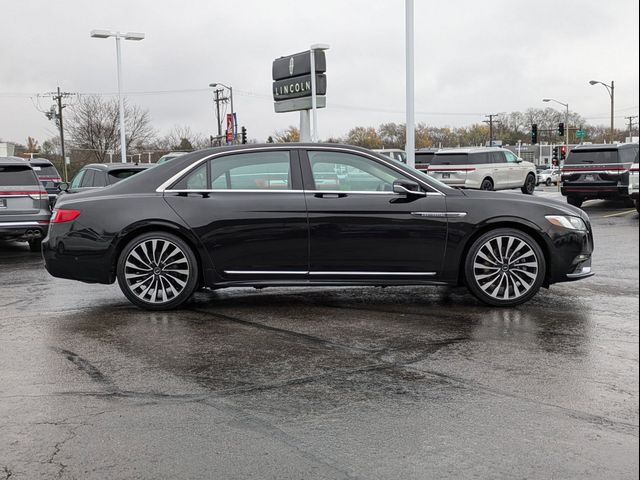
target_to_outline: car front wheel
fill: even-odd
[[[489,178],[485,178],[482,182],[480,188],[482,190],[492,191],[494,189],[494,185],[492,180]]]
[[[579,208],[581,207],[583,203],[583,199],[579,197],[572,196],[568,196],[567,199],[567,203],[571,205]]]
[[[519,305],[531,299],[540,289],[546,274],[546,260],[540,247],[531,236],[519,230],[507,228],[493,230],[479,237],[472,245],[465,260],[465,277],[467,286],[473,295],[488,305],[506,307]]]
[[[196,257],[189,245],[177,236],[164,232],[150,232],[139,236],[130,241],[122,251],[117,264],[117,280],[122,291],[131,302],[140,307],[151,310],[165,310],[177,307],[189,299],[193,293],[198,283],[198,265]]]

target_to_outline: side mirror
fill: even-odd
[[[58,187],[58,190],[62,192],[67,192],[70,186],[68,182],[60,182],[57,187]]]
[[[410,180],[396,180],[393,184],[393,192],[397,194],[412,196],[426,196],[426,193],[421,190],[418,183]]]

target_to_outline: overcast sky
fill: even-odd
[[[271,91],[271,64],[275,58],[305,50],[313,43],[327,43],[328,107],[319,112],[319,137],[342,136],[353,126],[377,126],[384,122],[405,122],[405,4],[403,0],[244,0],[240,2],[208,0],[152,1],[122,0],[97,1],[5,0],[1,1],[0,56],[0,139],[24,143],[28,134],[41,142],[57,133],[54,125],[37,110],[36,94],[54,90],[57,85],[67,92],[112,94],[117,91],[115,40],[89,38],[90,29],[144,32],[146,37],[142,42],[123,41],[123,81],[128,100],[149,109],[155,128],[162,134],[175,125],[187,125],[201,134],[216,133],[215,116],[209,82],[221,82],[232,86],[239,125],[246,125],[249,137],[263,142],[273,132],[299,123],[299,113],[274,113]],[[416,121],[437,126],[458,126],[481,122],[486,114],[546,107],[541,98],[551,97],[567,103],[592,124],[609,125],[610,99],[603,85],[589,86],[589,80],[615,81],[616,127],[623,128],[626,116],[639,114],[639,17],[637,0],[573,0],[569,1],[463,0],[437,1],[415,0],[415,57]],[[49,108],[50,100],[40,98],[40,108]]]

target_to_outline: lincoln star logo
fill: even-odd
[[[294,69],[294,58],[292,57],[290,58],[289,67],[289,74],[290,76],[293,75]]]

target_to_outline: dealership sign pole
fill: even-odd
[[[276,113],[300,111],[300,140],[304,142],[317,141],[317,108],[326,108],[326,90],[327,84],[326,73],[326,60],[324,52],[330,46],[323,44],[312,45],[311,50],[279,58],[274,61],[272,67],[274,109]],[[311,112],[313,112],[313,136],[311,132]]]

